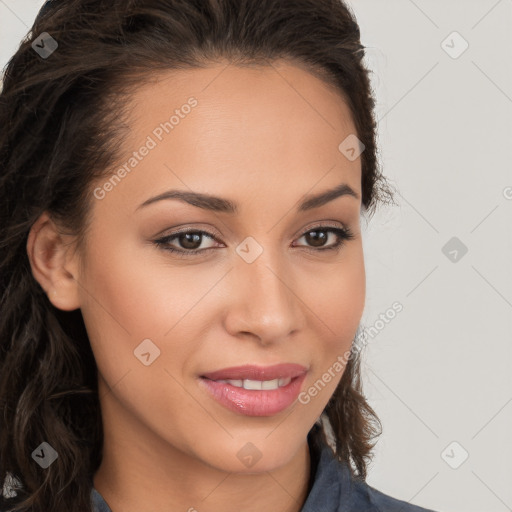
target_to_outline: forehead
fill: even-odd
[[[225,124],[222,114],[229,116],[231,121],[252,121],[244,126],[246,131],[268,117],[268,109],[275,111],[266,126],[268,132],[286,124],[290,135],[296,134],[304,123],[308,123],[309,131],[355,131],[350,111],[340,91],[311,73],[303,63],[279,60],[267,65],[250,65],[240,66],[228,63],[211,64],[204,68],[172,70],[152,75],[134,93],[131,98],[132,127],[149,129],[154,120],[171,114],[192,96],[198,99],[199,106],[193,116],[203,123],[211,124],[216,120]],[[295,119],[303,120],[298,126],[289,123]]]
[[[129,134],[123,142],[124,154],[118,165],[128,162],[131,155],[144,146],[152,146],[115,188],[124,191],[123,197],[131,199],[139,204],[151,193],[158,194],[169,187],[234,197],[233,189],[238,190],[243,201],[243,192],[262,197],[275,190],[289,191],[290,200],[309,191],[315,192],[344,182],[359,193],[361,178],[360,159],[350,161],[339,149],[340,143],[356,132],[348,105],[338,91],[301,67],[281,60],[267,66],[237,66],[227,63],[211,65],[205,68],[175,70],[151,76],[130,97],[128,126]],[[319,189],[311,190],[317,182]]]

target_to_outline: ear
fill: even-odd
[[[79,277],[78,272],[78,257],[74,250],[73,239],[68,235],[63,235],[46,211],[44,212],[32,226],[27,239],[27,251],[33,276],[47,293],[49,299],[56,308],[67,311],[71,311],[80,308],[78,288]]]

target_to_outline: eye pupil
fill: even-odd
[[[306,237],[308,244],[311,243],[311,245],[316,246],[322,246],[323,244],[327,240],[327,236],[325,231],[319,230],[313,230],[304,235]]]
[[[179,235],[179,241],[183,248],[191,249],[195,249],[201,245],[201,241],[202,235],[198,233],[193,233],[187,232],[189,233],[183,233]],[[191,239],[195,239],[192,241],[191,243]]]

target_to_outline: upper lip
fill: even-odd
[[[200,376],[213,380],[242,380],[246,379],[255,380],[272,380],[280,378],[295,378],[307,372],[307,368],[298,364],[284,363],[271,366],[264,366],[248,365],[225,368],[204,374]]]

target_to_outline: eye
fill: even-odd
[[[206,247],[200,248],[205,239],[216,241],[216,237],[207,231],[187,229],[171,234],[154,241],[155,245],[180,257],[189,257],[198,256],[214,250],[215,246]],[[339,249],[345,241],[355,238],[353,233],[347,228],[320,225],[309,229],[298,240],[304,238],[309,247],[298,245],[309,251],[316,252]],[[334,238],[334,243],[327,245],[329,238]],[[171,244],[178,243],[178,247]]]
[[[318,252],[320,251],[333,250],[339,249],[346,240],[354,239],[353,233],[347,228],[324,226],[317,226],[310,229],[302,235],[299,239],[304,238],[308,244],[312,244],[312,247],[306,247],[306,249]],[[334,239],[334,243],[330,245],[325,245],[329,238],[333,238]]]
[[[156,245],[168,251],[185,257],[197,255],[200,253],[208,252],[214,247],[208,247],[199,249],[204,239],[216,240],[214,236],[205,231],[188,229],[190,230],[184,230],[159,239],[155,241]],[[176,241],[180,244],[178,248],[171,245],[172,241]]]

